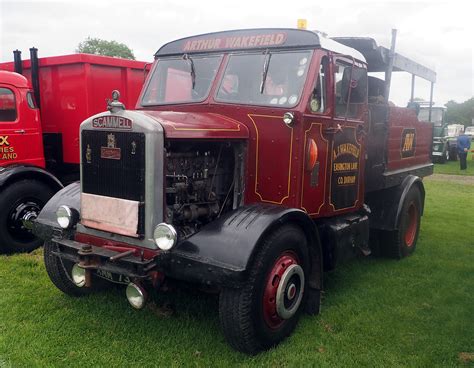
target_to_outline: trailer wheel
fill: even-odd
[[[398,221],[398,229],[394,231],[384,232],[381,246],[383,254],[391,258],[399,259],[411,255],[415,250],[419,232],[422,207],[422,203],[420,190],[415,186],[413,186],[406,195]]]
[[[42,240],[35,237],[32,231],[33,222],[37,217],[42,208],[55,192],[48,186],[41,182],[30,180],[23,180],[14,183],[6,187],[0,194],[0,253],[29,252],[37,248],[42,244]]]
[[[304,308],[307,285],[306,281],[309,270],[307,242],[304,234],[298,227],[291,225],[285,225],[275,231],[265,240],[254,261],[247,282],[240,289],[223,289],[220,294],[219,305],[219,314],[222,328],[225,336],[230,345],[237,350],[249,354],[255,354],[276,345],[290,335],[296,326],[301,312]]]
[[[52,241],[46,241],[44,244],[44,257],[45,267],[48,275],[53,284],[62,292],[70,296],[78,297],[85,296],[97,291],[104,289],[107,283],[105,280],[93,276],[92,285],[91,287],[78,287],[72,280],[71,272],[74,265],[74,263],[68,260],[63,259],[53,254],[57,247]]]

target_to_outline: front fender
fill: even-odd
[[[313,266],[315,277],[311,284],[316,288],[320,289],[322,283],[320,278],[322,267],[321,247],[316,227],[310,218],[301,210],[261,204],[248,205],[226,214],[222,217],[206,225],[199,232],[179,243],[169,254],[170,258],[169,266],[166,270],[166,274],[179,279],[207,284],[223,284],[227,286],[238,285],[246,280],[249,269],[263,239],[275,228],[289,222],[299,225],[307,237],[311,256],[310,262]],[[215,274],[216,270],[220,273]]]
[[[44,169],[40,167],[24,165],[13,165],[5,167],[0,167],[0,188],[3,186],[9,185],[16,181],[26,179],[35,180],[43,182],[49,186],[55,191],[59,190],[64,187],[61,182],[52,174]]]
[[[60,229],[56,219],[56,211],[60,205],[66,205],[77,210],[80,214],[80,184],[78,181],[67,186],[55,194],[47,203],[43,208],[35,222],[33,231],[35,235],[45,240],[51,239],[54,229]]]

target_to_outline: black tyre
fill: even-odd
[[[29,252],[41,246],[42,241],[32,234],[32,222],[38,215],[42,208],[53,195],[54,191],[44,183],[32,180],[24,180],[14,183],[6,187],[0,194],[0,253]]]
[[[444,153],[443,160],[444,160],[443,163],[445,163],[445,162],[450,160],[450,154],[449,149],[446,149]]]
[[[388,232],[383,232],[380,245],[382,252],[382,254],[391,258],[399,259],[411,255],[415,250],[419,232],[422,208],[422,203],[421,194],[419,188],[414,185],[409,191],[404,201],[401,212],[397,228],[397,230]]]
[[[63,259],[53,254],[56,249],[56,245],[50,241],[46,241],[44,244],[44,258],[46,270],[49,277],[52,282],[59,290],[68,295],[78,297],[88,295],[95,291],[102,288],[104,284],[104,282],[96,277],[92,280],[93,287],[79,287],[73,282],[71,273],[74,263]]]
[[[302,231],[297,226],[285,225],[272,233],[263,243],[255,258],[246,284],[241,289],[225,289],[221,291],[219,301],[219,316],[224,335],[231,346],[237,350],[249,354],[254,354],[267,349],[279,343],[292,333],[304,308],[309,270],[307,241]]]
[[[437,162],[441,164],[445,164],[449,159],[449,150],[445,150],[441,153],[443,154],[437,159]]]

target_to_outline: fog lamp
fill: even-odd
[[[56,213],[57,221],[61,228],[66,229],[71,228],[76,223],[78,219],[78,215],[76,210],[72,209],[68,206],[64,205],[61,205],[56,211]]]
[[[177,233],[173,226],[165,223],[161,223],[156,226],[154,233],[154,240],[157,246],[162,250],[169,250],[176,244],[177,240]]]
[[[145,306],[147,298],[147,294],[145,290],[141,286],[134,283],[129,283],[126,289],[126,296],[128,301],[133,308],[137,309],[141,309]]]
[[[78,265],[79,264],[75,264],[72,269],[71,273],[72,279],[75,284],[77,287],[81,287],[85,286],[86,282],[86,270]]]

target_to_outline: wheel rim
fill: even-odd
[[[271,329],[279,328],[286,320],[292,318],[296,313],[301,303],[304,289],[304,273],[297,256],[294,252],[287,251],[280,255],[273,265],[266,279],[265,288],[263,298],[263,316],[266,323]]]
[[[31,231],[33,227],[33,222],[37,217],[42,207],[42,203],[36,199],[27,199],[15,204],[8,213],[7,222],[7,228],[10,235],[15,241],[24,242],[30,242],[36,238]]]
[[[414,243],[417,230],[418,220],[418,211],[414,203],[413,202],[409,204],[408,211],[408,224],[407,229],[405,233],[405,244],[409,247],[413,246]]]

